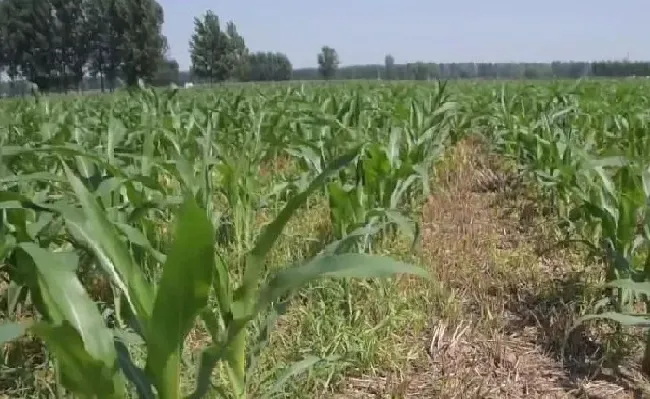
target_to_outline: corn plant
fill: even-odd
[[[578,323],[597,318],[606,318],[625,325],[649,326],[647,316],[634,314],[634,305],[641,302],[648,306],[646,283],[650,278],[650,259],[648,251],[648,203],[650,187],[647,129],[649,117],[633,103],[643,97],[627,86],[610,86],[606,83],[583,86],[579,83],[571,87],[553,86],[547,92],[536,87],[529,92],[507,93],[506,88],[491,94],[495,100],[490,108],[496,112],[481,119],[489,124],[493,131],[488,133],[496,150],[515,160],[528,179],[543,189],[544,196],[555,205],[558,215],[567,221],[568,232],[599,251],[606,260],[604,274],[611,293],[603,305],[605,312],[581,318]],[[650,334],[644,356],[644,370],[650,374]]]
[[[240,92],[227,96],[206,96],[212,107],[195,100],[180,100],[178,90],[159,92],[145,88],[122,95],[95,99],[97,107],[78,101],[67,104],[42,99],[21,105],[21,111],[8,121],[0,155],[0,267],[10,281],[7,302],[12,311],[23,305],[33,306],[37,315],[31,322],[6,320],[0,327],[0,343],[28,333],[41,338],[53,360],[59,396],[66,392],[82,397],[125,397],[134,391],[140,397],[176,398],[181,396],[185,361],[182,357],[184,341],[197,322],[204,325],[212,341],[203,349],[191,398],[213,393],[232,398],[246,398],[260,348],[268,338],[269,328],[253,343],[246,339],[249,325],[264,315],[281,316],[295,291],[318,278],[372,278],[404,273],[426,276],[421,269],[386,258],[350,250],[348,243],[356,236],[373,234],[371,226],[361,225],[314,256],[270,271],[265,263],[295,211],[307,205],[308,198],[343,178],[362,154],[363,141],[386,120],[376,122],[374,116],[391,114],[368,106],[373,102],[358,91],[339,102],[335,95],[290,91],[281,95],[254,98]],[[294,149],[299,142],[317,143],[317,161],[297,176],[272,177],[278,185],[269,191],[259,173],[259,163],[283,150],[287,142]],[[318,363],[322,359],[309,356],[283,372],[266,393],[270,397],[280,391],[287,379]],[[109,281],[110,298],[97,307],[95,294],[85,283],[90,272]],[[273,201],[278,213],[261,228],[253,223],[264,201]],[[221,364],[227,375],[215,385],[213,369]],[[231,243],[218,235],[235,226]],[[131,345],[140,346],[144,352],[143,363],[135,355]],[[294,123],[284,116],[287,112],[297,117]],[[266,111],[269,100],[278,107]]]

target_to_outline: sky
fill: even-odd
[[[333,0],[327,1],[305,0],[158,0],[165,12],[164,32],[170,45],[170,55],[179,62],[181,69],[190,68],[189,41],[193,32],[193,19],[211,9],[224,25],[229,19],[234,22],[250,50],[282,52],[288,56],[295,68],[314,67],[321,47],[327,45],[336,49],[342,65],[383,63],[386,54],[393,54],[397,63],[416,62],[529,62],[613,60],[650,60],[650,37],[647,27],[650,4],[649,0],[546,0],[542,1],[510,0],[463,0],[459,1],[411,0]]]

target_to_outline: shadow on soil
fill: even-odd
[[[594,264],[594,258],[583,253],[576,255],[580,251],[571,247],[557,250],[561,255],[554,260],[547,259],[547,251],[540,249],[541,243],[552,241],[543,232],[540,237],[533,237],[535,253],[541,263],[555,264],[543,277],[531,285],[511,287],[511,300],[505,304],[506,318],[503,332],[507,335],[522,335],[559,363],[568,377],[561,382],[567,393],[577,397],[597,398],[610,396],[601,392],[586,392],[585,383],[608,385],[608,389],[617,386],[635,398],[649,397],[644,379],[638,371],[638,364],[633,361],[639,357],[639,334],[617,332],[614,323],[603,321],[577,325],[577,321],[582,315],[590,313],[595,302],[605,294],[596,282],[600,277],[600,267]],[[536,225],[541,218],[543,224],[549,216],[541,211],[529,211],[535,215],[528,217],[519,216],[519,231],[535,235],[530,225]],[[527,209],[525,205],[520,208],[520,214],[526,215]],[[576,263],[582,263],[582,267],[575,268]],[[575,263],[573,265],[556,263],[561,262]],[[522,219],[528,219],[525,224]]]
[[[646,380],[638,371],[638,356],[641,352],[639,334],[616,331],[615,324],[606,322],[593,322],[577,325],[576,321],[583,315],[591,312],[594,303],[605,295],[598,283],[602,268],[592,255],[574,243],[558,242],[553,233],[557,228],[552,208],[538,201],[538,196],[522,183],[521,179],[511,176],[511,172],[491,165],[497,171],[483,172],[478,185],[472,188],[472,192],[497,194],[488,206],[493,209],[498,209],[503,226],[510,232],[501,238],[505,241],[513,241],[509,247],[518,248],[522,245],[532,245],[533,257],[542,264],[541,273],[532,283],[512,282],[505,292],[509,299],[504,304],[503,334],[527,341],[558,362],[566,377],[558,380],[568,394],[575,397],[613,397],[611,388],[619,387],[616,397],[627,393],[626,397],[650,397]],[[601,385],[604,389],[585,389],[586,384]]]

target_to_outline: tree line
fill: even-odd
[[[79,88],[85,76],[100,77],[103,86],[105,82],[112,88],[119,79],[130,85],[135,85],[140,78],[152,80],[158,72],[164,72],[178,65],[164,57],[168,42],[161,32],[164,19],[162,7],[154,0],[1,0],[0,5],[0,65],[11,81],[26,79],[34,83],[42,90]]]
[[[180,71],[178,62],[168,56],[167,38],[163,34],[164,10],[156,0],[0,0],[0,72],[9,78],[9,87],[20,81],[33,82],[41,91],[62,91],[84,89],[112,90],[118,87],[137,85],[140,79],[153,85],[182,84],[188,81],[210,83],[229,81],[268,81],[330,79],[427,80],[431,79],[496,78],[514,79],[525,78],[575,78],[583,76],[619,77],[626,76],[650,76],[650,63],[621,61],[601,62],[500,63],[438,63],[424,62],[398,63],[389,53],[382,64],[358,65],[340,67],[339,56],[334,48],[324,45],[315,58],[316,68],[294,69],[287,55],[280,52],[251,52],[233,21],[223,24],[212,10],[194,19],[194,32],[190,41],[191,66],[189,71]],[[0,81],[0,93],[5,92]]]
[[[203,81],[216,82],[227,81],[289,80],[292,74],[292,66],[287,56],[279,52],[250,52],[232,20],[222,28],[218,17],[210,11],[195,20],[195,31],[190,42],[192,66],[188,74],[180,71],[178,62],[167,55],[169,48],[162,30],[164,12],[157,0],[0,0],[0,93],[14,91],[16,84],[26,87],[34,83],[40,91],[63,91],[85,89],[113,90],[118,87],[137,85],[140,80],[154,85],[181,84],[187,81]],[[2,75],[9,77],[9,82],[2,86]]]
[[[612,78],[617,77],[650,76],[650,62],[633,61],[599,61],[595,62],[559,61],[548,63],[432,63],[428,62],[396,63],[393,56],[387,54],[383,64],[353,65],[335,68],[328,77],[323,72],[323,66],[309,68],[295,69],[293,73],[293,79],[300,80],[313,80],[325,78],[333,78],[342,80],[351,79],[410,80],[449,79],[527,79],[578,78],[587,76]]]

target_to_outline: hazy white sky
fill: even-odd
[[[185,70],[189,65],[188,45],[193,29],[193,18],[211,9],[218,15],[224,25],[229,19],[234,21],[252,51],[279,51],[285,53],[296,68],[316,66],[317,53],[324,44],[336,48],[342,64],[382,63],[386,53],[392,53],[398,63],[416,61],[447,62],[487,62],[617,59],[650,60],[650,31],[648,24],[650,13],[650,0],[552,0],[538,1],[514,0],[464,0],[459,1],[411,0],[347,0],[316,1],[312,0],[233,0],[227,1],[205,0],[158,0],[165,10],[164,32],[168,38],[171,54]]]

